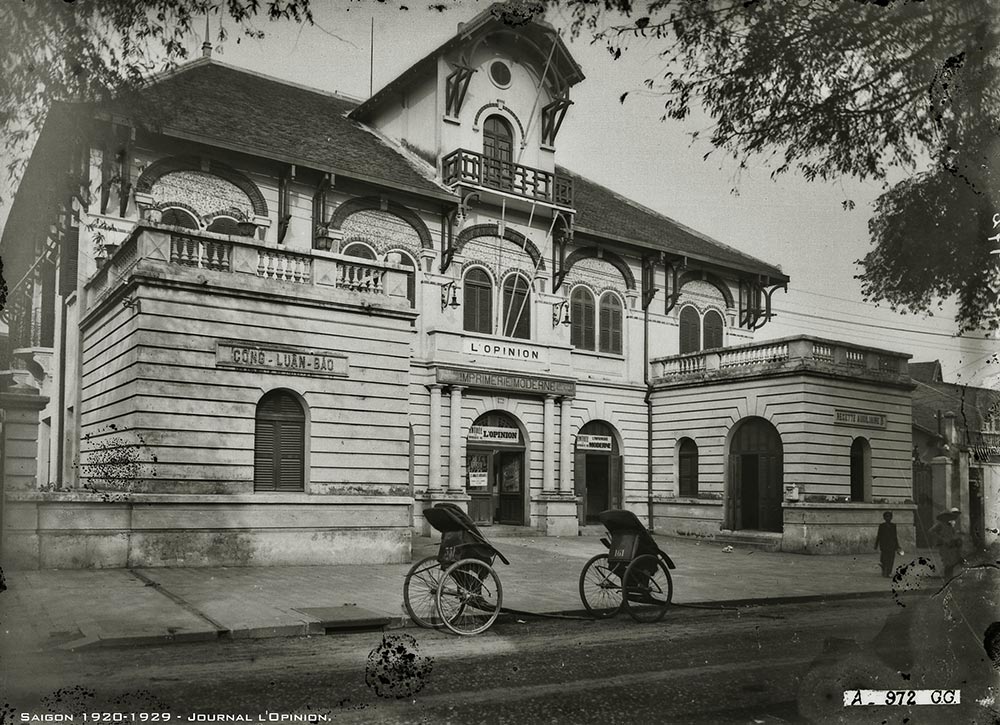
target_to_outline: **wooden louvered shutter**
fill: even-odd
[[[585,288],[581,287],[573,292],[571,299],[571,344],[580,349],[594,350],[594,306],[593,295]]]
[[[304,413],[297,399],[286,391],[275,391],[264,396],[258,405],[255,426],[254,491],[298,492],[304,490],[304,452],[305,418]]]
[[[683,308],[680,313],[679,326],[679,354],[699,351],[701,340],[700,329],[700,315],[694,307],[689,306]]]
[[[59,292],[65,298],[77,289],[78,262],[79,234],[79,227],[69,227],[61,243],[60,250]]]
[[[596,350],[596,337],[595,333],[596,329],[595,320],[595,302],[593,297],[590,293],[585,291],[583,302],[583,348],[589,350]]]
[[[492,320],[492,285],[489,278],[483,270],[473,268],[466,276],[463,293],[463,312],[464,322],[463,326],[466,331],[488,334],[493,331]]]
[[[600,309],[600,351],[616,354],[620,354],[622,349],[622,309],[618,298],[611,294],[606,294],[601,298]]]
[[[623,456],[609,456],[609,487],[610,509],[623,509]]]
[[[723,332],[724,324],[722,316],[717,312],[713,310],[706,313],[704,320],[704,349],[709,349],[718,348],[723,346]]]
[[[526,339],[530,339],[530,324],[531,304],[528,281],[522,277],[515,275],[505,281],[503,286],[504,336]]]

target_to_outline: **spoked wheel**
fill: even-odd
[[[436,597],[438,586],[443,574],[443,570],[435,555],[421,560],[414,564],[405,577],[403,590],[405,608],[411,619],[419,626],[429,628],[443,627],[444,623],[437,610]]]
[[[484,631],[490,627],[499,614],[502,603],[502,587],[496,573],[490,565],[478,559],[465,559],[452,564],[445,572],[437,588],[436,601],[438,613],[444,624],[450,631],[462,635],[473,635]]]
[[[579,590],[582,601],[589,614],[596,618],[606,618],[615,616],[620,610],[623,604],[622,585],[620,577],[609,563],[607,553],[595,555],[586,563],[581,573],[579,584]]]
[[[625,606],[632,618],[638,622],[652,623],[662,619],[672,598],[672,581],[667,566],[657,555],[646,554],[635,558],[628,566],[623,577]]]

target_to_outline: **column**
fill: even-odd
[[[560,493],[567,495],[573,495],[573,482],[571,478],[571,469],[570,464],[572,455],[570,438],[571,398],[563,397],[560,402],[560,440],[559,447],[560,451],[559,484]]]
[[[555,493],[554,474],[555,451],[554,418],[554,395],[545,395],[543,411],[543,493],[548,494]]]
[[[433,384],[429,386],[430,394],[429,447],[428,480],[427,492],[441,492],[441,427],[440,423],[441,415],[441,391],[443,386],[439,384]]]
[[[450,391],[449,453],[448,493],[460,493],[464,492],[463,482],[460,478],[461,472],[461,407],[463,386],[451,386]]]

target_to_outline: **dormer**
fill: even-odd
[[[443,183],[453,187],[466,187],[516,200],[520,199],[572,209],[572,184],[555,176],[555,153],[559,130],[570,105],[569,89],[584,77],[556,30],[547,23],[532,21],[517,26],[504,21],[504,5],[495,4],[466,24],[460,25],[456,35],[402,74],[353,111],[350,117],[365,123],[438,168]]]

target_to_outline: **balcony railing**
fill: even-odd
[[[655,359],[651,362],[653,379],[662,384],[712,378],[739,377],[782,370],[803,369],[854,376],[861,375],[899,381],[908,380],[907,363],[909,356],[905,354],[850,345],[836,341],[801,336]]]
[[[92,302],[117,285],[137,266],[145,262],[157,262],[180,268],[191,268],[221,275],[220,280],[232,275],[234,284],[243,284],[239,278],[248,275],[276,284],[300,287],[326,286],[349,292],[397,298],[399,302],[406,300],[407,271],[380,262],[324,252],[296,252],[264,246],[252,238],[205,235],[142,223],[136,227],[122,245],[103,265],[87,284],[88,299]]]
[[[442,169],[444,184],[451,185],[462,183],[502,191],[525,198],[565,207],[573,207],[573,181],[553,173],[503,160],[491,158],[468,150],[457,149],[442,159]]]

